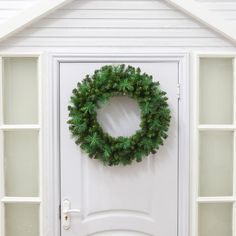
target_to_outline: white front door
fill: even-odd
[[[124,166],[112,167],[104,166],[96,160],[89,159],[85,153],[75,143],[69,132],[67,123],[68,117],[68,112],[67,108],[73,88],[75,88],[77,83],[83,79],[86,74],[92,74],[94,70],[99,68],[105,64],[112,64],[112,62],[96,62],[74,62],[60,63],[60,143],[61,165],[61,191],[62,217],[61,236],[68,236],[177,236],[178,222],[178,101],[176,89],[179,77],[178,62],[162,61],[151,62],[146,61],[142,62],[124,62],[136,67],[140,67],[143,72],[153,75],[155,81],[160,81],[161,88],[167,92],[172,118],[168,137],[164,144],[156,154],[150,156],[140,163],[134,163],[129,166]],[[115,135],[118,132],[130,133],[134,132],[135,126],[139,120],[136,103],[128,102],[124,104],[124,100],[117,98],[100,116],[101,122],[106,129]],[[67,214],[70,226],[64,227],[63,200],[69,200],[73,209],[80,209],[80,213],[75,213]],[[123,109],[126,111],[125,116],[118,112]]]

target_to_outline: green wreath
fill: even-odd
[[[141,162],[143,158],[149,155],[150,153],[155,154],[160,145],[163,145],[163,141],[167,138],[167,133],[170,123],[171,116],[167,101],[166,93],[160,89],[159,82],[152,82],[152,76],[145,73],[141,74],[141,69],[123,65],[108,65],[104,66],[98,70],[91,76],[87,75],[83,82],[77,84],[77,88],[73,89],[73,94],[71,97],[71,103],[68,107],[70,117],[68,121],[70,131],[75,139],[75,143],[81,147],[90,157],[102,161],[104,165],[112,166],[121,164],[126,165],[131,164],[133,160]],[[97,115],[96,111],[101,105],[105,103],[113,96],[118,95],[127,96],[136,100],[140,106],[141,114],[141,118],[140,129],[133,135],[129,137],[111,137],[108,133],[104,132],[97,120]]]

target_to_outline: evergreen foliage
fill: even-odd
[[[153,82],[152,76],[141,72],[140,68],[136,68],[122,64],[123,65],[108,65],[104,66],[98,70],[91,76],[87,75],[83,82],[77,84],[77,88],[74,89],[71,98],[71,103],[68,107],[70,117],[68,121],[69,127],[76,144],[80,145],[83,150],[88,153],[89,157],[102,161],[104,165],[112,166],[121,164],[128,165],[134,160],[141,162],[143,158],[152,153],[154,154],[159,147],[167,137],[167,133],[170,123],[171,116],[167,101],[166,93],[160,89],[160,82]],[[106,103],[111,97],[118,95],[127,96],[136,100],[140,106],[141,112],[141,118],[140,129],[133,135],[129,137],[111,137],[108,133],[104,132],[97,120],[97,115],[96,111],[100,105]]]

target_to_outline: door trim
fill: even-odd
[[[190,207],[190,158],[190,149],[189,120],[190,110],[189,104],[190,99],[189,90],[189,54],[185,53],[171,53],[117,54],[92,54],[53,53],[47,54],[44,61],[45,77],[42,87],[44,88],[42,101],[44,105],[43,117],[44,145],[45,159],[47,159],[46,173],[48,190],[44,199],[47,199],[49,208],[45,210],[44,215],[47,215],[47,221],[45,225],[49,226],[47,231],[49,236],[60,236],[60,212],[59,208],[60,202],[60,160],[59,119],[59,97],[60,93],[59,88],[59,69],[60,63],[79,62],[101,62],[105,61],[144,62],[152,62],[156,61],[161,62],[178,62],[179,68],[180,99],[179,102],[179,121],[178,128],[179,132],[178,143],[179,149],[178,160],[178,236],[189,236],[190,228],[190,213],[189,215]]]

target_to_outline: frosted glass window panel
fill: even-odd
[[[38,205],[22,204],[19,205],[15,204],[6,204],[5,207],[5,223],[6,231],[5,236],[39,236],[39,209]]]
[[[199,192],[200,196],[232,196],[233,192],[233,132],[229,131],[201,131],[199,137],[199,143],[200,147],[199,156]]]
[[[5,131],[4,134],[4,149],[5,183],[5,192],[6,196],[27,197],[38,197],[39,176],[38,145],[38,131]]]
[[[200,58],[200,82],[199,87],[200,123],[203,124],[233,124],[233,62],[231,58]]]
[[[37,62],[37,58],[3,58],[3,95],[4,117],[4,124],[36,124],[38,121],[38,95]]]
[[[199,221],[199,235],[197,236],[232,236],[232,204],[228,203],[213,203],[211,204],[200,204],[199,207],[199,215],[198,213]]]

